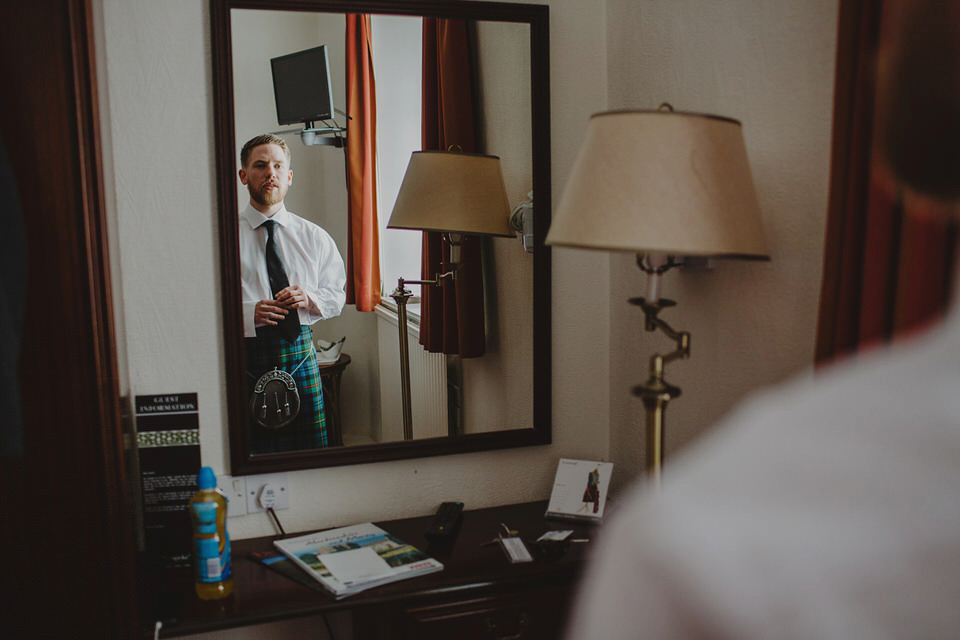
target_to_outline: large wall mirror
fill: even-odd
[[[238,475],[545,444],[550,442],[551,380],[550,255],[543,243],[550,220],[550,147],[548,10],[547,6],[484,2],[211,0],[215,136],[231,471]],[[532,193],[533,242],[525,246],[519,238],[483,238],[484,315],[486,350],[481,357],[467,358],[427,352],[418,344],[416,321],[409,327],[412,439],[402,424],[399,329],[390,294],[398,276],[419,279],[420,231],[382,230],[380,245],[384,305],[363,313],[347,303],[340,316],[313,324],[314,341],[343,342],[338,365],[324,366],[327,420],[337,431],[328,446],[262,453],[252,442],[241,300],[238,213],[250,198],[238,178],[240,146],[255,135],[268,132],[281,134],[291,150],[294,179],[285,201],[287,208],[325,228],[347,260],[347,192],[344,149],[333,145],[304,146],[296,126],[277,124],[270,59],[326,44],[335,106],[346,112],[345,32],[347,12],[370,14],[379,131],[377,150],[379,216],[387,220],[411,152],[420,148],[419,80],[423,17],[466,20],[474,61],[473,82],[481,152],[500,157],[511,208],[524,204]],[[344,112],[333,119],[351,132]]]

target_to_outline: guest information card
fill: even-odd
[[[189,567],[191,562],[191,525],[186,505],[197,488],[197,475],[200,468],[199,423],[196,393],[173,394],[135,396],[135,410],[141,483],[144,542],[149,564],[162,569]]]

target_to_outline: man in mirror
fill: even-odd
[[[283,138],[265,133],[246,142],[241,150],[239,178],[250,194],[249,204],[239,213],[239,245],[247,377],[250,390],[250,451],[256,453],[322,448],[329,445],[322,390],[310,325],[322,319],[339,316],[345,301],[345,274],[344,263],[333,239],[323,228],[285,209],[284,200],[292,181],[291,153]]]

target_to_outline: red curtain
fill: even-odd
[[[346,27],[346,71],[348,126],[346,153],[348,208],[347,284],[346,289],[347,303],[355,304],[358,311],[373,311],[380,301],[381,281],[379,258],[379,236],[376,183],[376,105],[371,40],[370,15],[347,14]]]
[[[475,65],[468,24],[465,20],[425,18],[423,24],[422,93],[422,150],[457,150],[467,152],[478,152],[477,120],[475,116],[474,89]],[[481,237],[465,236],[461,252],[461,265],[455,281],[445,280],[440,287],[423,287],[420,332],[420,343],[429,351],[471,357],[483,356],[485,348]],[[424,233],[422,251],[422,278],[431,279],[446,271],[449,263],[448,248],[439,233]]]
[[[889,26],[896,25],[895,3],[866,0],[842,0],[835,86],[834,127],[831,186],[816,357],[818,364],[915,332],[942,315],[951,294],[956,230],[946,217],[925,215],[923,203],[905,200],[897,184],[886,171],[875,146],[876,77],[877,58]]]

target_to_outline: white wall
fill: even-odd
[[[669,364],[666,378],[683,389],[683,395],[669,405],[666,417],[667,455],[691,441],[752,389],[778,381],[808,367],[813,361],[828,187],[833,80],[838,0],[728,0],[707,3],[702,0],[607,0],[609,108],[654,108],[667,101],[677,110],[716,113],[741,120],[769,244],[770,263],[717,261],[710,271],[672,271],[664,277],[663,296],[677,300],[678,306],[660,315],[667,323],[692,333],[691,359]],[[644,279],[631,255],[615,255],[611,265],[611,338],[613,342],[611,369],[612,453],[620,472],[643,460],[643,406],[628,390],[645,379],[649,354],[673,349],[666,337],[642,331],[642,312],[625,301],[643,293]]]
[[[531,295],[533,278],[533,255],[525,252],[517,238],[490,238],[485,240],[484,259],[486,334],[486,350],[483,358],[461,359],[463,378],[464,429],[468,433],[491,429],[511,429],[533,423],[533,303]],[[530,30],[529,25],[485,22],[477,25],[478,75],[478,109],[483,128],[480,151],[500,157],[508,201],[514,206],[526,201],[532,188],[532,131],[530,69]]]

